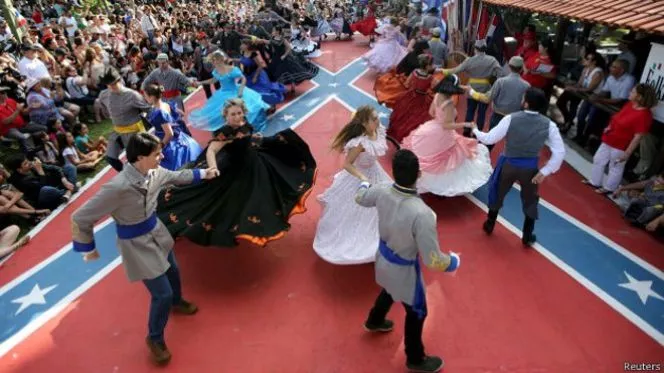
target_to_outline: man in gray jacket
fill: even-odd
[[[440,357],[426,355],[422,341],[422,331],[427,312],[425,288],[420,268],[420,256],[427,267],[444,272],[453,272],[459,267],[460,257],[454,253],[447,255],[440,251],[436,226],[436,215],[419,197],[415,188],[416,181],[420,175],[419,162],[415,154],[408,150],[399,150],[395,155],[393,161],[393,172],[396,183],[391,186],[372,186],[366,182],[362,183],[356,195],[356,202],[365,207],[375,207],[378,211],[380,240],[376,256],[375,273],[377,283],[383,288],[376,301],[365,323],[365,330],[373,332],[390,332],[395,324],[385,318],[394,301],[401,301],[406,311],[405,330],[405,350],[407,357],[406,367],[411,371],[424,372],[436,372],[443,368],[443,361]]]
[[[104,216],[111,215],[115,221],[118,239],[117,243],[129,281],[142,281],[152,296],[148,322],[149,334],[146,340],[154,361],[159,364],[165,364],[170,361],[171,355],[164,341],[164,331],[171,308],[174,312],[188,315],[196,313],[198,307],[182,299],[179,270],[173,252],[174,241],[164,224],[156,216],[157,199],[161,188],[168,184],[187,184],[218,176],[219,171],[215,169],[170,171],[158,166],[162,159],[160,140],[152,135],[145,132],[132,135],[126,149],[128,165],[110,181],[102,187],[98,193],[75,212],[72,217],[73,247],[75,251],[83,253],[85,261],[99,258],[94,238],[94,224]]]

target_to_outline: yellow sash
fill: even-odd
[[[491,84],[489,79],[485,78],[470,78],[469,80],[469,84]]]
[[[125,126],[114,126],[114,130],[116,133],[123,134],[129,134],[134,133],[145,132],[146,131],[144,126],[142,120],[139,120],[139,121],[133,124]]]

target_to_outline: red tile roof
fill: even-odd
[[[517,8],[533,12],[556,15],[588,22],[604,24],[653,33],[664,33],[664,0],[659,0],[482,0],[487,4]]]

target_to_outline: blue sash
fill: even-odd
[[[415,292],[412,306],[413,310],[417,313],[420,319],[422,319],[427,315],[426,304],[426,297],[422,281],[419,259],[419,253],[414,260],[407,260],[397,255],[392,249],[388,247],[385,241],[380,240],[379,247],[379,252],[389,263],[400,266],[413,266],[416,273],[416,277]]]
[[[120,239],[124,239],[126,240],[135,238],[146,234],[152,231],[156,227],[157,223],[157,216],[155,211],[153,214],[144,221],[136,224],[126,225],[116,224],[117,235]]]
[[[515,167],[525,169],[538,169],[538,157],[525,158],[507,157],[502,153],[499,158],[492,174],[488,182],[489,188],[489,192],[488,201],[489,207],[493,206],[496,204],[498,197],[498,192],[500,176],[502,171],[502,168],[506,162]]]

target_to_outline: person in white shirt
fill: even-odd
[[[78,29],[78,24],[76,20],[73,16],[70,10],[66,10],[60,18],[58,22],[64,27],[67,32],[67,36],[71,39],[75,37],[75,33]]]
[[[24,55],[18,63],[18,67],[20,74],[29,78],[40,80],[43,78],[50,78],[50,74],[45,64],[39,59],[36,56],[40,48],[35,45],[27,45],[23,47]]]
[[[492,234],[499,211],[505,197],[515,182],[519,182],[521,189],[521,197],[523,210],[525,217],[522,233],[522,242],[524,246],[530,246],[536,242],[534,231],[535,221],[538,217],[538,204],[539,200],[538,185],[542,183],[547,176],[559,170],[564,159],[565,153],[565,147],[557,125],[543,114],[548,109],[548,101],[543,91],[536,88],[529,88],[524,95],[524,110],[506,116],[493,128],[487,133],[480,131],[474,126],[473,133],[479,141],[487,145],[495,144],[504,138],[506,139],[505,148],[498,161],[489,182],[488,217],[483,226],[485,233]],[[550,158],[543,168],[538,167],[539,154],[544,145],[548,146],[552,153]]]

